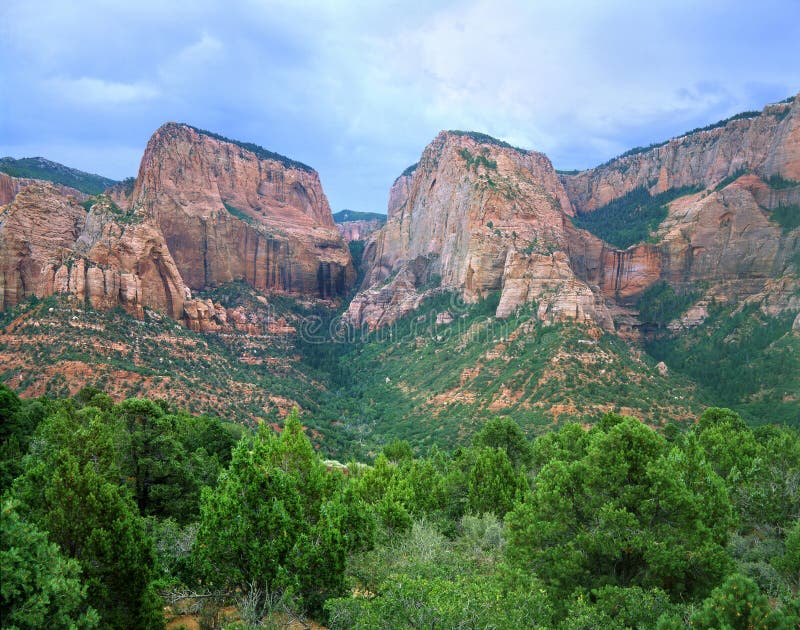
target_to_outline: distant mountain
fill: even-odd
[[[373,212],[363,212],[346,209],[340,211],[333,214],[334,222],[338,224],[355,221],[368,221],[375,220],[385,222],[387,218],[385,214]]]
[[[0,158],[0,171],[14,177],[44,180],[71,187],[90,195],[100,194],[110,186],[118,182],[115,180],[95,174],[88,173],[39,157],[17,159],[10,157]]]

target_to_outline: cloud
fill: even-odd
[[[138,103],[157,98],[160,93],[159,88],[152,83],[144,82],[129,83],[110,81],[92,77],[82,77],[75,79],[58,77],[45,80],[45,86],[53,96],[76,104],[90,106],[101,106],[120,105]]]
[[[383,210],[391,182],[441,129],[474,129],[547,154],[561,168],[589,168],[635,145],[645,145],[797,92],[800,87],[800,66],[793,62],[800,39],[800,4],[765,0],[756,12],[746,0],[652,0],[646,3],[584,0],[406,0],[402,2],[250,0],[134,1],[48,0],[48,12],[25,0],[5,0],[0,58],[15,60],[3,68],[5,89],[0,96],[0,153],[14,146],[56,146],[63,157],[72,145],[78,168],[104,172],[103,146],[143,147],[149,134],[166,120],[181,120],[278,151],[317,168],[333,208]],[[139,160],[117,165],[117,173],[134,173]]]

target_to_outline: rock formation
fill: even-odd
[[[386,221],[375,219],[370,220],[362,220],[348,221],[335,224],[343,239],[347,242],[365,240],[373,233],[382,227]]]
[[[787,231],[769,217],[774,209],[800,201],[800,118],[800,97],[765,107],[760,114],[740,116],[706,130],[695,131],[648,150],[637,151],[589,171],[557,177],[545,156],[519,150],[480,134],[443,132],[428,146],[416,168],[398,178],[390,191],[387,225],[370,239],[364,251],[365,279],[347,314],[352,323],[376,328],[414,309],[433,285],[458,291],[470,302],[493,290],[502,290],[497,317],[506,317],[523,304],[535,301],[539,318],[548,321],[568,319],[595,323],[608,330],[629,327],[636,299],[653,283],[663,279],[680,291],[704,288],[704,299],[744,301],[759,298],[764,309],[794,308],[798,288],[796,262],[800,245],[800,230]],[[621,251],[571,224],[573,211],[588,212],[641,186],[654,194],[685,185],[702,190],[674,200],[652,243],[642,243]]]
[[[800,98],[795,97],[792,101],[766,106],[760,114],[749,117],[735,117],[725,124],[711,129],[691,132],[650,149],[644,149],[580,173],[560,176],[572,203],[577,212],[591,211],[639,187],[648,188],[653,195],[674,188],[688,186],[711,187],[729,176],[747,171],[766,177],[777,175],[789,180],[800,181]]]
[[[0,174],[0,194],[11,201],[0,209],[0,309],[14,305],[28,295],[70,294],[100,309],[120,306],[141,317],[144,307],[156,308],[198,330],[217,330],[228,325],[228,313],[218,305],[191,297],[191,289],[202,289],[233,280],[245,280],[260,291],[279,291],[324,298],[342,296],[352,285],[355,274],[347,247],[336,229],[316,171],[253,145],[241,145],[182,125],[168,124],[158,130],[149,143],[135,185],[123,181],[96,198],[88,211],[76,201],[89,198],[75,191],[37,180],[19,180]],[[234,314],[230,325],[239,325]]]
[[[277,290],[326,298],[344,295],[356,279],[349,252],[335,226],[317,174],[313,169],[250,145],[242,145],[188,126],[170,123],[157,130],[147,145],[133,193],[134,207],[140,207],[159,226],[185,283],[194,290],[240,279],[263,291]]]
[[[498,316],[505,317],[524,303],[542,300],[541,316],[548,321],[576,315],[612,326],[601,300],[590,287],[576,277],[567,258],[553,254],[568,250],[569,216],[573,213],[570,201],[549,160],[543,154],[517,149],[481,134],[442,132],[425,150],[414,172],[397,179],[390,193],[388,223],[367,242],[364,255],[366,274],[361,293],[353,301],[347,315],[353,323],[373,327],[388,323],[417,305],[424,293],[436,287],[458,290],[469,303],[477,300],[494,290],[503,290]]]
[[[87,301],[97,308],[109,308],[119,305],[140,316],[144,306],[163,310],[172,317],[182,318],[186,290],[159,230],[150,224],[135,220],[121,221],[112,203],[107,198],[98,200],[88,212],[71,197],[64,197],[56,186],[45,182],[24,186],[11,204],[3,208],[0,215],[0,307],[11,307],[28,295],[43,297],[57,293],[70,294]]]
[[[12,177],[0,171],[0,206],[6,205],[12,202],[18,193],[25,187],[34,184],[40,183],[42,180]],[[76,189],[52,182],[51,186],[63,196],[73,196],[79,203],[88,200],[90,196]]]
[[[38,182],[22,187],[10,204],[0,208],[0,307],[4,308],[16,305],[28,295],[38,294],[44,265],[52,259],[60,259],[68,257],[71,248],[81,233],[85,223],[86,211],[72,198],[62,196],[54,185],[44,182]]]
[[[413,174],[419,164],[414,164],[396,179],[390,189],[388,205],[387,217],[391,219],[409,198],[411,185]]]

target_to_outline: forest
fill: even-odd
[[[0,384],[0,482],[2,486],[2,624],[4,628],[157,628],[189,614],[204,628],[275,628],[313,621],[333,629],[356,628],[794,628],[800,620],[800,434],[793,428],[768,422],[754,429],[728,408],[707,408],[697,420],[654,430],[633,417],[608,412],[591,425],[568,423],[531,440],[510,417],[487,420],[468,444],[449,451],[433,445],[423,454],[401,439],[386,444],[367,461],[336,462],[314,449],[296,410],[277,423],[262,422],[253,430],[212,417],[192,415],[163,401],[133,398],[117,403],[96,387],[86,387],[73,398],[22,399]]]

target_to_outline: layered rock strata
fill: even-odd
[[[800,181],[800,98],[795,97],[792,101],[768,105],[757,115],[735,118],[723,125],[707,130],[692,132],[671,140],[659,146],[615,159],[601,166],[576,174],[560,175],[571,202],[577,212],[591,211],[639,187],[647,188],[653,195],[670,189],[688,186],[711,187],[727,177],[748,171],[764,177],[779,176],[787,180]]]
[[[569,216],[573,213],[570,201],[549,160],[541,153],[519,150],[482,135],[457,132],[442,132],[425,150],[414,172],[397,179],[390,194],[388,223],[367,242],[364,255],[366,274],[361,292],[352,302],[347,315],[353,323],[375,327],[388,323],[415,307],[426,292],[438,288],[457,290],[467,302],[474,302],[494,290],[502,290],[500,317],[506,316],[519,306],[532,301],[541,301],[540,315],[549,321],[577,315],[611,327],[611,320],[597,292],[576,277],[568,259],[553,254],[568,250]]]
[[[144,155],[132,199],[159,226],[186,285],[196,289],[242,279],[261,291],[282,291],[326,298],[344,295],[353,284],[355,276],[348,249],[336,228],[317,173],[308,167],[273,154],[263,153],[188,126],[170,123],[161,127],[150,140]]]
[[[13,306],[29,295],[70,294],[101,309],[119,305],[140,317],[146,307],[160,310],[198,330],[216,330],[230,325],[224,308],[191,297],[191,290],[208,288],[224,282],[242,279],[261,291],[276,291],[325,298],[342,296],[351,288],[355,275],[348,249],[335,226],[317,174],[310,168],[251,145],[243,145],[182,125],[168,124],[158,130],[149,143],[135,185],[113,186],[108,195],[97,196],[88,211],[77,202],[88,197],[45,182],[17,180],[0,175],[0,192],[11,200],[0,209],[0,308]]]

